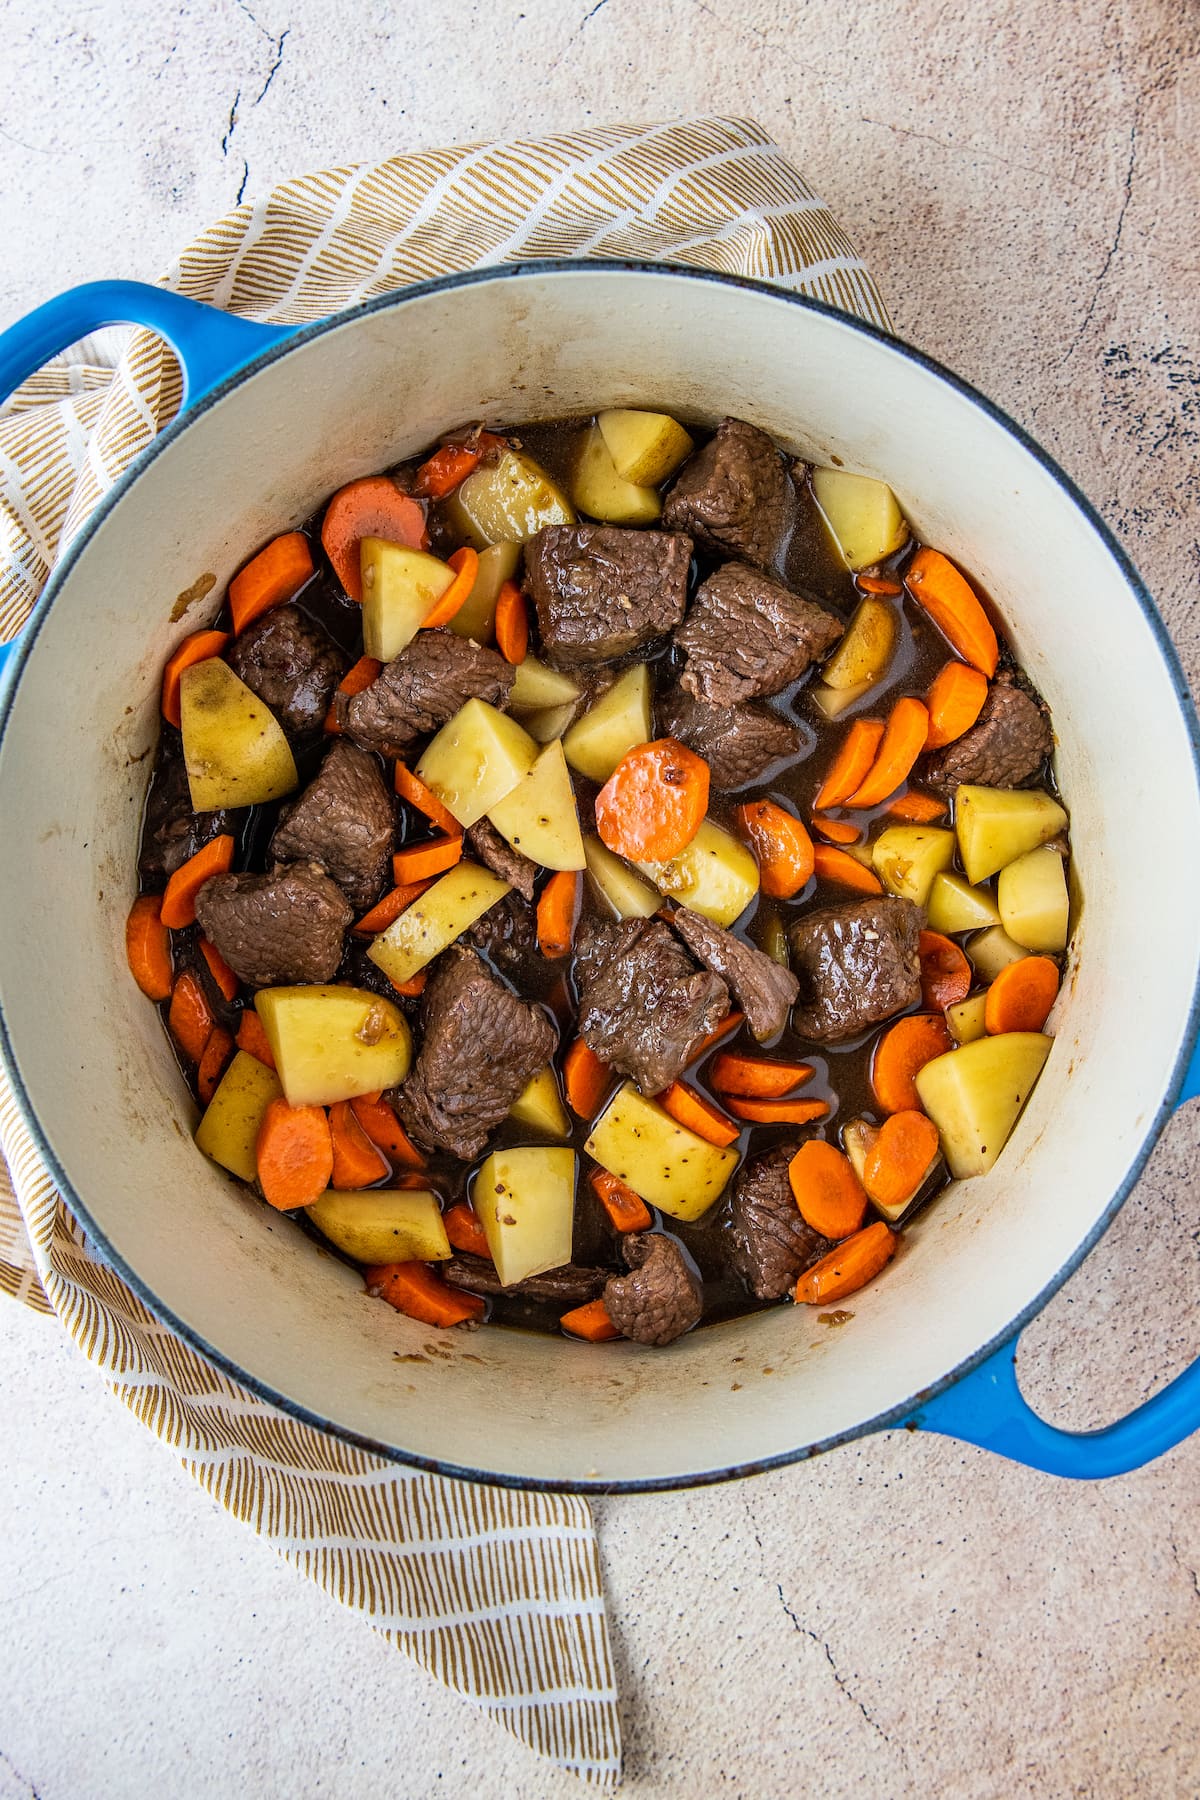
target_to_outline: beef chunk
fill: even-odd
[[[756,948],[701,915],[680,906],[671,917],[673,925],[695,957],[727,985],[737,1005],[742,1009],[753,1034],[760,1042],[776,1036],[787,1023],[788,1012],[799,991],[799,982],[793,973]]]
[[[657,920],[631,919],[619,922],[584,921],[576,937],[574,971],[579,993],[579,1031],[594,1053],[616,1072],[633,1077],[643,1094],[656,1095],[678,1078],[696,1047],[728,1013],[730,1000],[723,981],[700,970],[667,925]]]
[[[797,1033],[816,1042],[836,1042],[850,1038],[914,1005],[921,993],[918,940],[925,918],[920,908],[904,898],[884,897],[838,903],[803,916],[790,927],[791,958],[801,986],[792,1022]]]
[[[552,1303],[567,1311],[599,1297],[609,1276],[608,1270],[583,1267],[571,1263],[527,1278],[506,1288],[501,1283],[494,1265],[486,1259],[466,1254],[459,1254],[438,1265],[438,1272],[451,1286],[485,1297],[512,1296]]]
[[[804,673],[814,659],[826,653],[843,634],[843,624],[830,613],[742,563],[729,563],[716,570],[700,587],[684,623],[676,630],[675,641],[688,657],[679,685],[709,706],[724,707],[777,692]]]
[[[278,862],[304,862],[318,864],[338,883],[357,912],[366,911],[378,897],[389,873],[395,826],[393,802],[375,757],[344,739],[338,739],[327,752],[318,775],[283,816],[270,841],[269,854]]]
[[[622,1246],[631,1274],[611,1277],[604,1286],[603,1299],[614,1325],[627,1339],[644,1344],[660,1346],[669,1344],[697,1323],[702,1311],[702,1285],[674,1239],[659,1233],[636,1233],[625,1236]]]
[[[339,701],[340,722],[353,739],[365,748],[394,753],[448,721],[473,696],[502,708],[506,705],[515,675],[512,667],[501,655],[444,629],[421,630],[400,655],[386,665],[374,682],[359,694]]]
[[[799,1143],[784,1143],[746,1162],[736,1176],[731,1196],[729,1228],[730,1261],[756,1297],[763,1300],[778,1299],[790,1292],[801,1274],[831,1249],[833,1244],[808,1227],[799,1210],[789,1181],[789,1165]]]
[[[198,813],[193,811],[179,732],[165,727],[147,799],[138,868],[140,880],[146,887],[159,890],[185,861],[212,838],[237,828],[232,815],[224,809]]]
[[[458,946],[442,956],[422,999],[424,1037],[416,1065],[398,1092],[398,1109],[404,1126],[421,1145],[468,1160],[479,1154],[492,1130],[498,1126],[534,1074],[548,1063],[558,1043],[556,1031],[545,1011],[523,1001],[491,973],[474,951]]]
[[[915,778],[940,792],[950,794],[962,783],[998,787],[1019,787],[1034,779],[1054,745],[1049,719],[1040,701],[1007,674],[995,679],[975,724],[957,740],[924,758]]]
[[[691,541],[683,535],[590,524],[546,527],[525,545],[525,567],[536,610],[543,649],[552,662],[570,664],[600,663],[624,654],[672,630],[683,618],[691,556]]]
[[[199,891],[195,909],[201,929],[240,979],[252,987],[328,982],[337,969],[343,952],[343,934],[354,916],[341,890],[321,869],[297,863],[270,875],[225,873],[210,878]]]
[[[346,658],[319,625],[295,605],[283,605],[264,613],[236,637],[226,656],[236,675],[272,710],[289,736],[304,737],[320,732],[336,688],[347,668]]]
[[[528,901],[532,901],[538,865],[511,846],[485,816],[466,830],[466,844],[476,858],[513,888]]]
[[[532,906],[516,892],[512,892],[489,908],[470,928],[467,937],[472,945],[502,967],[515,969],[536,949],[536,923]]]
[[[796,514],[795,492],[783,458],[768,434],[741,420],[725,419],[707,444],[687,461],[666,498],[662,520],[668,528],[689,533],[702,548],[715,553],[741,557],[765,569],[774,565],[792,530]]]
[[[667,692],[659,701],[659,730],[684,744],[707,762],[713,787],[729,792],[761,779],[769,768],[780,759],[796,757],[801,747],[800,728],[758,704],[708,707],[678,685]]]

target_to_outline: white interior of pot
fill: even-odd
[[[907,1401],[1003,1331],[1071,1258],[1123,1183],[1153,1122],[1183,1037],[1197,970],[1200,820],[1188,738],[1154,637],[1105,547],[1054,480],[985,413],[930,373],[843,323],[774,297],[670,275],[577,271],[505,278],[403,302],[314,339],[214,403],[146,470],[88,542],[41,629],[0,747],[0,993],[19,1077],[47,1141],[93,1224],[157,1303],[222,1357],[320,1419],[411,1455],[511,1478],[606,1482],[680,1478],[777,1456],[846,1432]],[[396,461],[461,421],[582,413],[609,403],[658,406],[710,421],[727,412],[754,420],[795,451],[889,479],[920,534],[963,560],[999,603],[1022,661],[1052,706],[1084,906],[1054,1054],[995,1174],[949,1191],[911,1230],[886,1276],[851,1302],[852,1323],[830,1331],[810,1309],[785,1306],[693,1334],[664,1353],[621,1343],[596,1348],[507,1330],[437,1333],[367,1298],[356,1275],[205,1162],[189,1141],[195,1114],[156,1017],[127,974],[122,942],[163,662],[174,642],[209,617],[231,571],[267,536],[301,521],[340,482]],[[207,571],[218,577],[212,600],[171,625],[174,598]]]

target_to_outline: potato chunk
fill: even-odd
[[[573,497],[578,510],[594,518],[611,524],[634,526],[654,523],[661,515],[662,503],[655,487],[635,485],[618,474],[600,430],[594,425],[586,435],[578,457],[573,480]]]
[[[220,658],[208,658],[183,671],[180,683],[180,705],[184,758],[193,809],[197,811],[248,807],[284,797],[298,786],[297,769],[287,738],[272,712]]]
[[[992,896],[984,889],[973,887],[956,875],[942,871],[934,877],[927,904],[929,929],[945,934],[987,928],[1000,922],[1000,913]]]
[[[824,684],[836,690],[855,689],[859,695],[882,678],[894,653],[898,634],[898,614],[882,598],[868,595],[859,604],[840,643],[821,673]]]
[[[449,629],[458,635],[486,646],[493,640],[496,607],[501,585],[516,575],[520,559],[520,545],[512,542],[498,542],[481,551],[475,580],[470,595],[449,623]]]
[[[570,502],[543,468],[521,452],[506,450],[496,463],[479,466],[442,505],[447,522],[464,540],[480,550],[501,542],[522,543],[548,525],[574,523],[576,515]]]
[[[567,675],[546,665],[530,654],[516,668],[514,683],[509,698],[509,708],[514,713],[523,714],[576,701],[580,691],[578,684]]]
[[[955,805],[955,818],[960,853],[969,882],[977,884],[1028,851],[1038,847],[1065,829],[1069,821],[1065,810],[1044,790],[993,788],[964,784],[957,789]]]
[[[651,917],[659,910],[662,902],[660,894],[636,877],[625,863],[596,838],[589,836],[583,841],[589,881],[598,898],[610,908],[617,918]]]
[[[944,1154],[952,1175],[959,1179],[984,1174],[994,1166],[1043,1067],[1053,1040],[1044,1034],[1015,1032],[974,1040],[930,1061],[917,1074],[914,1082],[924,1110],[938,1127]]]
[[[452,943],[494,904],[511,890],[508,883],[472,862],[463,860],[439,879],[404,910],[385,931],[374,939],[366,953],[395,984],[407,982]]]
[[[543,708],[522,715],[521,723],[537,744],[545,745],[561,737],[570,725],[576,709],[574,701],[557,706]]]
[[[627,751],[652,739],[651,680],[646,664],[637,664],[621,675],[566,734],[563,746],[568,762],[588,778],[600,784],[605,784]]]
[[[995,925],[977,933],[968,940],[965,947],[969,958],[978,974],[989,983],[1005,967],[1031,953],[1010,938],[1001,925]]]
[[[1069,927],[1069,899],[1062,854],[1045,844],[1005,865],[998,877],[998,901],[1001,922],[1010,938],[1030,951],[1055,954],[1066,947]]]
[[[303,985],[262,989],[255,997],[255,1005],[273,1054],[284,1094],[290,1106],[327,1105],[399,1084],[407,1076],[412,1058],[412,1041],[407,1021],[397,1005],[367,990],[337,985]]]
[[[425,552],[372,537],[363,538],[360,548],[363,599],[362,616],[364,654],[383,662],[391,661],[414,637],[456,576],[446,563]]]
[[[453,1252],[446,1233],[436,1195],[431,1190],[330,1190],[306,1210],[306,1215],[329,1240],[360,1264],[375,1265],[409,1261],[437,1261],[449,1259]]]
[[[270,1102],[283,1094],[277,1074],[248,1052],[238,1051],[229,1065],[196,1131],[195,1142],[204,1153],[232,1173],[247,1181],[254,1181],[257,1175],[256,1142],[263,1116]]]
[[[585,855],[573,787],[560,742],[556,740],[547,745],[523,779],[488,813],[491,822],[513,847],[532,860],[551,870],[578,870],[585,867]]]
[[[659,486],[671,476],[692,452],[694,445],[689,433],[669,415],[631,409],[609,409],[598,414],[596,422],[618,475],[631,483],[653,487]]]
[[[986,1004],[986,993],[979,993],[947,1007],[945,1015],[947,1024],[956,1042],[960,1045],[977,1040],[986,1034],[985,1014]]]
[[[846,688],[837,689],[819,681],[812,684],[807,691],[809,697],[825,718],[835,720],[869,692],[873,684],[869,679]]]
[[[931,826],[900,826],[887,828],[875,842],[872,851],[872,864],[888,893],[910,900],[923,907],[927,904],[935,877],[950,867],[954,852],[954,833],[948,829]]]
[[[850,570],[859,570],[879,561],[900,548],[908,539],[908,527],[894,495],[887,484],[872,478],[833,468],[814,468],[811,477],[812,492],[836,546]]]
[[[548,1065],[535,1075],[509,1110],[509,1117],[520,1125],[553,1138],[566,1139],[571,1135],[571,1124],[562,1101],[557,1078],[552,1066]]]
[[[530,1276],[560,1267],[571,1260],[576,1178],[576,1156],[569,1148],[528,1147],[496,1151],[483,1162],[473,1187],[472,1200],[487,1240],[502,1286],[509,1287]]]
[[[504,798],[530,770],[538,753],[535,742],[516,721],[481,699],[472,698],[443,726],[425,750],[416,772],[464,827],[474,824]]]
[[[618,1179],[626,1183],[649,1204],[685,1222],[700,1218],[719,1197],[738,1162],[737,1149],[716,1147],[677,1122],[655,1102],[642,1096],[632,1082],[624,1082],[597,1120],[585,1147],[586,1153]]]
[[[679,855],[665,862],[640,862],[636,865],[661,891],[723,927],[729,927],[740,917],[759,890],[759,868],[753,855],[743,844],[706,818],[693,839]]]

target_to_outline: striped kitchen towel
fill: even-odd
[[[474,1486],[404,1470],[281,1415],[215,1370],[156,1321],[94,1254],[39,1161],[6,1082],[0,1074],[0,1138],[12,1185],[0,1179],[0,1289],[58,1318],[124,1401],[227,1508],[429,1670],[542,1754],[601,1788],[620,1779],[620,1723],[594,1533],[584,1500]],[[194,240],[163,279],[166,287],[262,322],[307,322],[419,280],[469,268],[536,257],[621,257],[676,261],[779,282],[886,325],[884,303],[836,221],[774,144],[750,121],[707,118],[435,150],[305,175],[237,208]],[[71,535],[179,405],[179,370],[159,339],[139,329],[87,341],[31,378],[0,413],[0,640],[17,633]]]

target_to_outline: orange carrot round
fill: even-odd
[[[313,1106],[292,1107],[281,1097],[271,1100],[264,1113],[256,1141],[256,1162],[259,1182],[267,1202],[280,1210],[292,1210],[313,1204],[329,1186],[333,1170],[333,1152],[329,1120],[323,1107]]]
[[[800,1277],[795,1290],[796,1303],[824,1304],[844,1298],[858,1290],[876,1276],[894,1255],[898,1236],[881,1221],[867,1226],[840,1244]]]
[[[352,697],[364,691],[377,679],[384,665],[376,659],[364,655],[357,660],[344,677],[337,687],[334,701],[330,706],[323,725],[324,732],[340,736],[342,729],[338,716],[336,696]]]
[[[1013,1031],[1037,1032],[1042,1030],[1059,991],[1060,977],[1057,964],[1047,956],[1029,956],[1009,964],[996,976],[987,990],[984,1013],[985,1030],[992,1035]]]
[[[745,1098],[779,1099],[811,1078],[814,1072],[811,1064],[788,1062],[722,1052],[714,1060],[709,1071],[709,1077],[714,1088],[723,1095]]]
[[[198,941],[198,948],[219,991],[226,1000],[233,1001],[238,995],[240,984],[238,978],[211,942],[201,936]]]
[[[803,822],[772,801],[760,800],[736,807],[734,816],[739,834],[748,842],[759,865],[762,890],[771,897],[791,899],[805,886],[813,874],[815,848]]]
[[[438,837],[430,842],[407,847],[393,855],[393,877],[397,886],[406,886],[426,881],[448,870],[461,860],[463,852],[463,839],[460,835]]]
[[[945,664],[930,686],[927,698],[929,724],[925,749],[939,748],[955,741],[974,725],[987,697],[989,685],[986,676],[978,669],[960,661],[950,661]]]
[[[927,709],[921,700],[903,696],[892,708],[875,760],[863,781],[844,803],[851,807],[873,807],[886,799],[904,782],[925,745],[929,722]]]
[[[358,1096],[349,1102],[356,1119],[371,1142],[383,1151],[391,1161],[411,1169],[420,1170],[427,1166],[427,1159],[414,1145],[401,1125],[393,1107],[380,1098]]]
[[[904,591],[898,582],[888,579],[858,574],[855,578],[855,584],[860,591],[869,594],[884,597],[897,597]]]
[[[362,603],[360,544],[363,537],[373,536],[411,548],[424,549],[428,546],[424,509],[418,501],[402,492],[388,476],[372,476],[356,480],[339,490],[328,503],[321,528],[322,544],[338,578],[349,598]]]
[[[482,1225],[473,1207],[467,1201],[460,1201],[447,1208],[443,1216],[443,1223],[450,1242],[455,1249],[492,1261],[491,1251]]]
[[[863,1183],[869,1197],[884,1207],[899,1207],[916,1194],[939,1153],[940,1141],[937,1128],[925,1114],[905,1109],[890,1115],[876,1134],[865,1161]]]
[[[251,622],[265,612],[292,599],[313,574],[314,568],[310,546],[304,534],[298,531],[284,534],[274,540],[255,556],[229,583],[228,595],[235,632],[240,634]]]
[[[394,766],[394,784],[397,795],[426,817],[442,832],[451,837],[462,835],[462,827],[441,801],[418,776],[407,768],[404,763],[397,761]]]
[[[335,1189],[352,1190],[370,1187],[391,1173],[388,1162],[362,1129],[348,1102],[339,1102],[329,1108],[329,1122],[332,1156],[331,1184]]]
[[[164,718],[176,728],[181,725],[180,693],[180,678],[184,670],[199,662],[219,656],[230,640],[228,633],[214,630],[203,630],[195,633],[184,639],[165,665],[162,685],[161,710]]]
[[[592,1342],[609,1341],[620,1337],[621,1333],[612,1321],[602,1298],[597,1298],[578,1307],[561,1316],[559,1322],[561,1329],[570,1335]]]
[[[382,1299],[407,1316],[429,1325],[449,1327],[482,1317],[486,1305],[481,1297],[452,1289],[422,1261],[368,1267],[364,1272],[367,1293]]]
[[[229,871],[233,858],[236,839],[230,834],[221,834],[204,845],[171,875],[162,899],[160,915],[164,924],[173,929],[179,929],[193,924],[196,918],[195,903],[199,891],[212,876]]]
[[[625,754],[594,802],[598,834],[608,850],[633,860],[667,861],[681,853],[695,837],[707,811],[710,783],[708,764],[676,740],[666,738],[637,746]]]
[[[946,1008],[965,998],[970,990],[972,979],[971,966],[963,950],[945,935],[924,929],[918,936],[923,1004],[931,1010]]]
[[[884,723],[876,720],[860,719],[852,723],[814,801],[815,810],[824,811],[843,804],[864,780],[874,761],[885,731]]]
[[[567,1100],[572,1110],[581,1118],[590,1119],[595,1116],[608,1090],[611,1080],[611,1071],[594,1053],[581,1036],[573,1041],[564,1058],[563,1069]]]
[[[276,1064],[265,1030],[257,1013],[252,1007],[244,1010],[239,1018],[236,1039],[238,1047],[254,1057],[268,1068],[275,1070]]]
[[[501,586],[496,604],[494,630],[497,647],[510,664],[517,665],[524,661],[527,654],[529,629],[527,605],[520,587],[513,580],[506,580]]]
[[[432,884],[429,880],[396,886],[351,928],[354,934],[360,936],[374,936],[387,929],[404,910]]]
[[[551,959],[563,957],[570,952],[582,904],[583,884],[582,874],[577,871],[559,871],[551,876],[539,897],[536,912],[537,941],[541,956]]]
[[[829,842],[843,846],[858,843],[863,835],[861,828],[849,822],[830,819],[820,815],[814,815],[812,822],[813,829]]]
[[[215,1026],[210,1033],[198,1066],[197,1075],[197,1091],[201,1103],[206,1106],[210,1103],[235,1047],[232,1035],[221,1026]]]
[[[727,1147],[736,1141],[740,1134],[740,1128],[731,1122],[722,1112],[685,1083],[676,1080],[670,1087],[656,1096],[658,1104],[677,1122],[708,1142],[721,1147]]]
[[[960,657],[990,679],[995,674],[999,653],[997,636],[980,601],[961,572],[939,551],[924,547],[917,551],[905,572],[905,582],[912,596],[930,617]]]
[[[448,566],[455,571],[455,578],[423,622],[423,628],[429,629],[446,625],[458,612],[469,597],[475,584],[479,563],[479,554],[473,547],[463,546],[447,559]]]
[[[953,1048],[951,1037],[943,1017],[931,1014],[915,1014],[901,1019],[884,1033],[876,1045],[871,1065],[870,1080],[873,1093],[881,1109],[888,1113],[923,1110],[914,1084],[916,1075],[925,1064]]]
[[[216,1022],[213,1012],[197,976],[190,971],[184,971],[175,982],[168,1012],[168,1026],[172,1036],[187,1059],[199,1066]]]
[[[147,895],[135,901],[126,920],[126,953],[131,973],[142,992],[153,1001],[160,1002],[169,998],[174,983],[169,933],[161,918],[159,897]]]
[[[403,981],[397,981],[392,977],[388,978],[395,992],[406,997],[417,997],[423,993],[428,980],[428,970],[422,970]]]
[[[646,1204],[634,1190],[607,1171],[597,1168],[592,1171],[590,1179],[593,1188],[615,1230],[624,1233],[648,1230],[652,1223],[652,1216]]]
[[[763,1124],[789,1124],[798,1125],[811,1123],[827,1115],[829,1108],[825,1101],[801,1099],[751,1099],[729,1097],[728,1102],[729,1110],[737,1117],[750,1123]]]
[[[434,499],[444,498],[454,491],[480,463],[482,451],[465,444],[443,444],[418,469],[414,482],[414,493],[422,497]]]
[[[694,1065],[718,1043],[737,1032],[744,1021],[744,1013],[731,1011],[693,1050],[688,1059],[688,1067]]]
[[[790,1185],[801,1214],[807,1224],[821,1236],[834,1240],[846,1238],[859,1229],[866,1214],[867,1196],[848,1158],[839,1148],[814,1137],[802,1144],[789,1163]]]
[[[908,822],[921,823],[933,821],[943,816],[948,810],[947,802],[926,794],[910,789],[890,802],[887,808],[887,816]]]
[[[814,846],[814,871],[819,879],[871,895],[883,893],[882,884],[874,872],[845,851],[832,845],[818,844]]]

